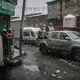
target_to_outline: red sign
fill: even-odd
[[[4,15],[0,15],[0,20],[3,20],[4,19]]]

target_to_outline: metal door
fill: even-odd
[[[66,33],[62,32],[60,32],[59,37],[59,46],[60,50],[67,51],[68,51],[71,43],[71,40],[67,40],[66,37],[69,37],[70,38]]]
[[[59,41],[58,38],[58,32],[53,32],[50,36],[49,42],[49,46],[55,49],[58,49],[59,48],[58,41]]]

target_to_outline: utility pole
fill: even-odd
[[[62,21],[63,23],[62,11],[62,4],[63,0],[59,0],[60,6],[60,15],[61,25],[63,24]]]
[[[20,34],[19,47],[19,54],[22,55],[22,38],[23,40],[22,33],[23,26],[24,18],[25,8],[26,0],[23,0],[23,4],[22,11],[21,21],[20,28]]]

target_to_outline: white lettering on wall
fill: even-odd
[[[14,13],[15,9],[15,5],[12,4],[4,1],[2,1],[2,9],[9,10],[9,11],[13,11]]]

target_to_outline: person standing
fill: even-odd
[[[50,23],[48,27],[49,31],[54,31],[54,27],[52,23]]]
[[[12,50],[13,46],[13,38],[12,29],[10,28],[7,33],[8,37],[8,51],[9,55],[12,55],[13,54]]]
[[[1,34],[3,43],[3,52],[4,56],[7,55],[8,55],[8,41],[7,30],[5,29],[4,28]]]

